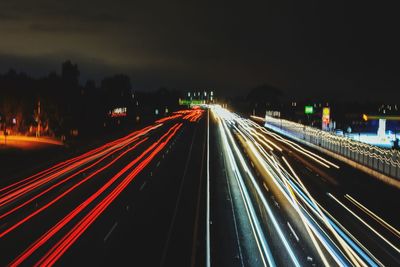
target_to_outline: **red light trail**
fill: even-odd
[[[73,190],[102,171],[110,166],[127,153],[136,148],[136,146],[134,146],[120,155],[111,162],[95,172],[90,175],[59,195],[51,201],[46,204],[33,212],[27,216],[23,219],[19,221],[15,224],[8,228],[4,231],[0,233],[0,238],[4,237],[4,236],[18,227],[46,209],[58,201]],[[145,140],[141,141],[144,142]]]
[[[105,200],[111,197],[113,201],[116,197],[127,185],[151,160],[161,150],[162,150],[167,143],[175,134],[182,124],[176,124],[170,128],[168,132],[161,137],[158,141],[154,143],[142,153],[142,154],[127,165],[107,182],[107,183],[94,194],[76,208],[60,221],[51,229],[39,239],[30,247],[15,260],[11,265],[16,266],[23,262],[25,260],[41,246],[69,222],[78,214],[98,197],[107,189],[127,171],[137,163],[144,157],[153,149],[155,150],[129,174],[113,191],[113,193],[111,193],[100,203],[106,203]],[[119,193],[114,196],[115,189],[119,189]],[[165,141],[161,142],[165,137],[167,137]],[[95,219],[101,214],[99,212]],[[103,210],[107,207],[105,205]],[[110,202],[108,202],[107,206],[108,206]],[[93,218],[92,222],[95,220]]]
[[[78,175],[95,166],[99,163],[103,161],[117,152],[125,148],[129,145],[131,145],[131,143],[129,143],[111,152],[102,157],[94,163],[82,169],[75,173],[60,181],[33,197],[21,204],[9,211],[5,213],[0,215],[0,219],[1,219],[7,216],[25,206],[40,197],[57,187],[61,185],[70,180]],[[136,144],[131,148],[127,150],[117,157],[117,159],[118,159],[135,148],[147,139],[144,139]],[[94,176],[90,175],[90,178]],[[117,160],[113,161],[114,162]]]
[[[52,265],[59,259],[123,191],[148,164],[160,153],[186,122],[197,122],[202,116],[205,111],[197,109],[179,111],[167,117],[157,120],[154,124],[133,132],[123,137],[100,146],[80,155],[56,164],[44,170],[0,189],[0,222],[5,222],[0,230],[0,240],[7,242],[13,239],[15,235],[8,235],[13,232],[17,235],[26,227],[36,223],[39,218],[45,216],[50,220],[42,220],[48,228],[33,240],[28,240],[25,249],[12,261],[11,266],[16,266],[28,260],[40,260],[37,265]],[[55,212],[57,207],[70,201],[74,203],[71,210],[58,209],[57,213],[61,212],[61,217],[48,217]],[[96,178],[95,187],[91,193],[87,190],[92,183],[87,182]],[[77,195],[72,191],[84,192],[83,199],[76,199]],[[114,169],[118,166],[115,172],[108,178],[105,174]],[[129,159],[128,153],[136,153],[133,158]],[[122,159],[129,160],[121,166]],[[36,206],[33,210],[31,204],[36,202]],[[152,139],[158,135],[162,136],[157,139]]]
[[[159,127],[160,125],[150,126],[134,132],[126,136],[89,151],[81,155],[65,161],[57,164],[49,168],[31,176],[0,189],[0,192],[4,192],[0,196],[1,199],[7,194],[16,190],[29,183],[36,181],[61,169],[80,160],[93,155],[105,149],[113,146],[117,144],[135,136],[142,135],[154,129]]]

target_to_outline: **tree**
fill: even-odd
[[[79,78],[80,74],[77,64],[72,64],[72,62],[68,60],[63,63],[62,64],[62,78],[68,85],[77,86],[78,86],[79,82]]]

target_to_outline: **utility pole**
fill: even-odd
[[[7,117],[5,117],[4,120],[4,145],[7,145],[7,141],[6,143],[8,133],[7,132]]]
[[[41,120],[40,119],[41,107],[40,100],[38,100],[37,114],[36,119],[37,122],[36,137],[40,137]]]
[[[7,139],[7,137],[8,133],[7,135],[6,122],[4,125],[4,145],[7,145],[6,141]]]

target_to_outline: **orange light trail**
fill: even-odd
[[[85,171],[90,169],[111,156],[117,152],[125,148],[130,145],[132,144],[130,142],[114,151],[110,152],[104,156],[102,157],[94,163],[84,168],[62,180],[36,195],[14,208],[5,213],[0,215],[0,219],[2,219],[7,216],[13,213],[32,202],[57,187],[61,185],[75,177]],[[141,143],[146,140],[143,140],[134,146],[134,148]],[[126,150],[123,154],[124,156],[125,154]],[[132,150],[127,150],[130,151]]]
[[[130,183],[143,168],[147,166],[152,159],[163,149],[168,142],[175,134],[182,124],[174,129],[173,133],[168,136],[166,140],[159,145],[146,159],[137,166],[135,170],[130,173],[117,187],[82,220],[61,240],[34,266],[49,265],[53,265],[65,252],[86,230],[104,211],[115,199]]]
[[[160,126],[149,126],[134,132],[126,136],[108,143],[97,148],[91,150],[83,154],[73,158],[66,160],[38,173],[33,175],[0,189],[1,193],[0,198],[7,194],[20,188],[25,185],[20,184],[26,184],[43,178],[44,176],[49,175],[59,170],[84,158],[91,156],[100,151],[115,145],[121,142],[138,135],[146,133]]]
[[[137,163],[151,151],[154,150],[151,154],[136,167],[113,191],[84,218],[80,223],[81,225],[84,219],[90,218],[91,222],[85,229],[91,224],[134,178],[156,155],[160,151],[161,151],[168,142],[176,133],[183,124],[176,124],[168,130],[162,137],[143,152],[140,156],[136,158],[115,175],[100,189],[77,207],[34,243],[17,258],[10,266],[17,266],[25,260],[70,221],[85,208],[97,198],[127,171]],[[97,212],[95,217],[92,216],[93,211],[99,209],[101,206],[101,212]],[[69,246],[62,248],[64,252],[72,243],[69,243]],[[80,232],[79,237],[83,232],[84,230]],[[74,237],[76,241],[78,236]],[[55,258],[58,259],[60,255]],[[63,238],[60,242],[64,240]],[[50,250],[50,252],[54,250]]]
[[[84,154],[88,156],[69,165],[64,165],[62,170],[60,166],[55,172],[47,172],[52,174],[48,176],[44,175],[36,177],[27,181],[23,184],[18,185],[4,193],[0,197],[0,208],[7,204],[11,202],[16,200],[21,197],[61,176],[88,163],[97,157],[102,156],[98,149],[96,149]],[[107,144],[105,145],[107,149],[116,149],[109,146],[112,144],[116,146],[117,150],[119,145],[124,145],[123,142],[133,142],[138,136],[148,132],[151,128],[146,127],[142,130],[138,131],[133,134],[128,135],[131,139],[125,137],[117,140],[119,143],[115,141]],[[93,154],[93,151],[99,152],[97,154]],[[103,150],[103,154],[104,153],[108,152]],[[81,156],[72,159],[80,158]]]
[[[31,213],[23,219],[19,221],[2,232],[0,234],[0,238],[4,237],[6,235],[20,226],[28,221],[32,218],[48,208],[55,203],[61,199],[75,189],[102,171],[110,166],[127,153],[134,149],[140,144],[146,140],[147,139],[145,139],[140,142],[120,155],[112,161],[103,167],[88,176],[59,195],[57,197],[38,209]]]
[[[171,120],[178,118],[182,116],[181,114],[175,114],[177,115],[173,115],[166,117],[165,117],[156,121],[156,123],[161,123]]]

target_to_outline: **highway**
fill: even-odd
[[[400,220],[395,202],[399,191],[344,164],[268,130],[263,125],[262,120],[243,118],[217,105],[206,108],[195,108],[176,112],[132,133],[25,177],[21,177],[0,188],[0,265],[22,266],[41,265],[80,266],[84,265],[97,266],[132,265],[145,266],[400,266]]]
[[[205,254],[205,197],[206,136],[207,122],[203,109],[181,111],[157,121],[153,124],[114,141],[19,180],[0,189],[0,264],[13,266],[24,265],[109,265],[127,263],[151,266],[168,266],[172,263],[180,265],[188,265],[192,262],[201,265]]]
[[[212,110],[220,126],[220,134],[225,140],[225,152],[241,177],[241,182],[248,192],[250,210],[253,205],[254,217],[251,211],[249,217],[260,225],[259,231],[254,231],[259,240],[259,254],[263,259],[264,265],[293,266],[322,266],[350,265],[355,266],[398,266],[400,262],[399,243],[400,245],[398,207],[394,204],[398,190],[382,183],[344,164],[294,142],[264,128],[262,123],[243,118],[216,105]]]

